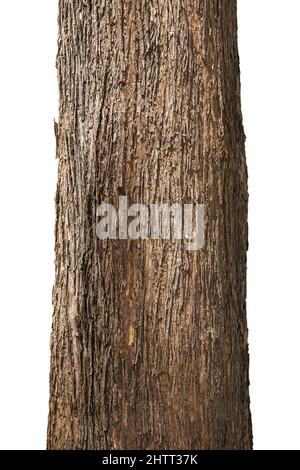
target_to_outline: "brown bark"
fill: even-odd
[[[248,355],[246,309],[247,193],[247,178],[240,96],[236,0],[59,0],[59,49],[57,61],[60,93],[60,118],[57,127],[57,153],[59,164],[56,237],[56,275],[51,353],[50,401],[48,449],[251,449],[252,441],[248,386]],[[116,204],[120,193],[127,195],[132,203],[182,202],[200,202],[205,204],[206,232],[204,249],[196,252],[186,252],[182,243],[159,240],[131,241],[99,241],[96,236],[96,208],[103,200]]]

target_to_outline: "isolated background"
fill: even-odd
[[[15,0],[1,3],[0,12],[0,153],[0,208],[1,212],[0,255],[0,449],[44,449],[46,440],[48,395],[49,343],[52,310],[51,297],[54,274],[54,198],[56,183],[56,166],[53,121],[57,114],[57,86],[55,65],[57,30],[57,0]],[[299,117],[300,101],[299,28],[300,0],[239,0],[239,35],[244,123],[247,136],[250,202],[250,246],[248,268],[248,314],[251,363],[251,396],[255,449],[300,449],[300,380],[299,371],[300,349],[300,275],[300,225],[299,221],[300,171]]]

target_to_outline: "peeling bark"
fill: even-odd
[[[56,128],[59,171],[56,201],[57,211],[56,236],[56,280],[53,295],[54,308],[51,347],[50,398],[48,449],[251,449],[252,441],[248,386],[248,349],[246,311],[247,194],[247,177],[240,95],[236,0],[59,0],[59,49],[57,59],[60,96],[60,118]],[[96,208],[103,200],[117,205],[119,194],[126,194],[132,203],[182,202],[205,203],[206,230],[205,247],[199,252],[187,252],[180,241],[99,241],[96,236]]]

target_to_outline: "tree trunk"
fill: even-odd
[[[54,309],[51,348],[50,405],[48,432],[48,449],[252,449],[252,438],[248,386],[248,347],[246,313],[247,178],[240,96],[236,0],[59,0],[59,50],[57,60],[60,95],[60,118],[56,128],[59,169],[57,196],[56,255],[56,281],[53,295]],[[96,235],[97,207],[104,201],[118,206],[119,195],[126,195],[131,203],[204,203],[206,228],[204,248],[197,251],[186,251],[183,241],[157,240],[99,240]]]

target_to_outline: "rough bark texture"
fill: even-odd
[[[50,405],[48,436],[48,449],[251,449],[252,439],[248,387],[248,356],[246,308],[247,178],[240,96],[236,0],[59,0],[59,49],[57,61],[60,92],[60,119],[56,127],[59,168],[57,197],[56,256],[56,276],[51,350]],[[205,203],[206,223],[205,248],[197,252],[187,252],[180,241],[99,241],[96,236],[96,208],[103,200],[117,205],[119,194],[126,194],[132,203],[183,202]]]

